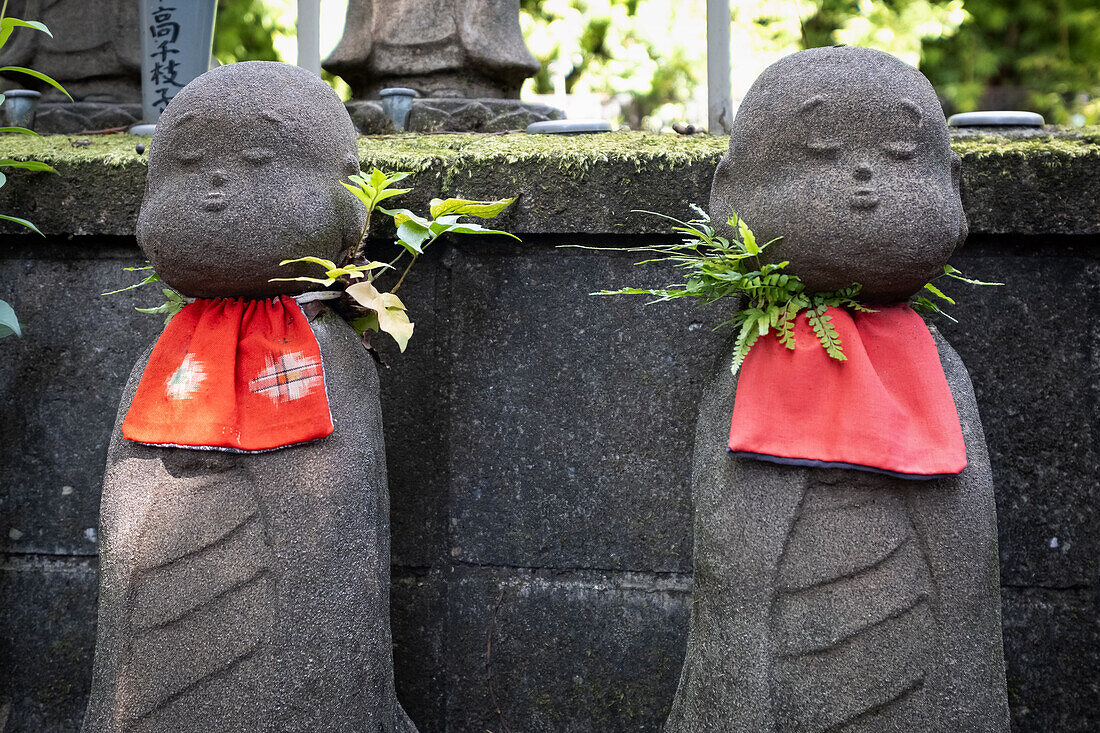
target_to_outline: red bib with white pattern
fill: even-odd
[[[289,295],[265,300],[201,299],[189,304],[170,321],[155,345],[122,426],[123,438],[155,446],[252,452],[272,450],[325,437],[333,432],[319,345],[300,306]]]
[[[839,337],[846,361],[829,358],[803,313],[794,323],[795,349],[790,351],[771,333],[759,339],[746,357],[739,373],[728,449],[736,455],[792,465],[851,468],[885,473],[905,478],[928,479],[958,474],[966,467],[966,451],[956,406],[944,373],[936,345],[924,321],[907,304],[879,308],[875,313],[853,313],[833,307],[827,311]]]

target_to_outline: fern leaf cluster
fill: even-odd
[[[737,331],[732,369],[736,371],[759,338],[773,332],[784,347],[795,350],[795,321],[804,311],[811,327],[828,356],[839,361],[846,361],[842,343],[827,309],[833,307],[867,313],[876,311],[857,300],[862,286],[857,282],[834,292],[809,293],[799,276],[785,272],[788,262],[762,263],[760,253],[781,238],[759,243],[749,225],[734,212],[726,223],[737,234],[731,238],[719,236],[711,225],[709,215],[697,205],[691,205],[697,217],[686,222],[660,213],[643,211],[635,212],[654,215],[673,222],[673,229],[684,237],[677,243],[625,249],[650,256],[635,264],[669,263],[683,271],[685,281],[662,289],[628,288],[599,291],[593,295],[650,295],[660,302],[683,298],[695,298],[708,305],[724,298],[737,298],[741,306],[733,317],[719,326],[734,325]],[[932,299],[922,294],[912,302],[915,309],[946,315]],[[948,264],[941,275],[973,284],[996,285],[966,278]],[[953,305],[955,301],[930,282],[924,289],[933,296]],[[581,247],[585,249],[620,249],[616,248]]]

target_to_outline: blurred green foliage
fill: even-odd
[[[275,35],[294,35],[294,28],[282,24],[278,10],[262,0],[219,0],[214,33],[213,54],[222,65],[245,60],[280,60],[274,45]]]
[[[985,108],[1024,108],[1044,113],[1049,123],[1100,124],[1100,0],[731,0],[734,97],[739,98],[762,68],[783,55],[808,47],[841,44],[877,47],[919,67],[929,77],[951,112]],[[528,46],[543,66],[525,90],[542,94],[557,92],[599,95],[618,107],[620,119],[632,127],[666,128],[671,122],[705,113],[705,1],[696,0],[521,0],[521,23]],[[273,37],[294,35],[283,0],[220,0],[214,54],[223,63],[249,59],[279,59]],[[346,98],[348,91],[342,81],[326,76]]]
[[[1050,124],[1100,124],[1100,4],[1095,0],[964,0],[968,17],[954,37],[934,40],[925,44],[921,68],[937,89],[960,111],[987,108],[1020,107],[1042,113]]]

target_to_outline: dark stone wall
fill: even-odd
[[[719,306],[644,305],[644,299],[587,296],[608,285],[665,283],[668,272],[634,267],[632,255],[554,248],[559,243],[639,244],[635,238],[529,236],[522,245],[490,241],[440,245],[416,269],[402,292],[418,326],[406,354],[384,348],[391,368],[381,371],[394,522],[392,614],[399,695],[422,731],[656,731],[671,703],[683,655],[691,597],[690,467],[695,413],[704,375],[726,335],[710,329],[724,318]],[[1098,397],[1100,386],[1100,238],[978,235],[952,261],[967,274],[1009,283],[999,288],[953,287],[960,324],[936,321],[966,361],[975,383],[997,483],[1005,644],[1015,731],[1087,731],[1100,724],[1100,604],[1097,597]],[[0,394],[5,395],[0,431],[0,718],[2,731],[76,731],[89,685],[95,621],[98,493],[117,399],[133,361],[160,329],[159,320],[130,309],[157,297],[154,291],[99,297],[98,293],[131,281],[121,268],[141,261],[132,239],[87,237],[71,241],[12,239],[0,248],[0,283],[25,323],[25,337],[0,341]]]
[[[726,318],[719,306],[653,305],[640,298],[588,296],[602,287],[667,283],[672,273],[633,266],[634,255],[555,248],[560,244],[632,246],[657,238],[658,222],[629,213],[632,208],[686,213],[688,201],[705,202],[722,141],[620,135],[544,141],[528,136],[429,136],[362,142],[364,164],[418,171],[407,205],[422,209],[432,195],[522,196],[500,225],[523,234],[524,244],[490,240],[436,245],[401,289],[418,328],[405,355],[382,343],[390,368],[381,371],[392,502],[393,557],[392,614],[398,694],[422,731],[656,731],[669,708],[681,666],[691,600],[691,513],[689,475],[695,419],[702,381],[727,334],[710,330]],[[1100,215],[1097,211],[1100,149],[1093,137],[1004,142],[956,138],[972,238],[952,262],[972,276],[1008,283],[999,289],[952,285],[960,324],[936,321],[970,368],[989,443],[998,501],[1004,630],[1010,702],[1015,731],[1090,731],[1100,727],[1100,477]],[[107,443],[123,383],[137,357],[160,331],[160,320],[131,310],[159,299],[156,290],[98,297],[137,278],[121,269],[142,262],[131,233],[145,171],[130,142],[44,138],[63,176],[14,177],[0,194],[0,212],[20,212],[41,224],[49,239],[25,235],[0,238],[0,296],[13,304],[24,325],[25,337],[0,340],[0,732],[77,731],[90,681],[96,607],[97,514]]]

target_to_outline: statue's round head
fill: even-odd
[[[767,68],[754,83],[737,112],[728,152],[715,172],[710,215],[721,224],[735,211],[754,230],[758,242],[783,237],[765,252],[769,261],[790,260],[787,272],[800,276],[810,292],[832,291],[856,282],[863,284],[862,298],[875,303],[907,299],[943,268],[952,252],[966,237],[967,227],[959,192],[960,159],[951,150],[943,112],[931,84],[920,72],[885,53],[857,46],[808,49],[784,58]]]
[[[364,221],[365,209],[339,182],[359,172],[356,131],[340,99],[319,76],[284,63],[252,61],[226,65],[204,73],[181,90],[161,115],[150,149],[147,184],[137,226],[138,242],[163,280],[187,296],[259,298],[305,290],[303,283],[270,283],[269,278],[317,274],[314,267],[279,267],[279,261],[310,255],[339,260],[341,252],[356,242]]]

